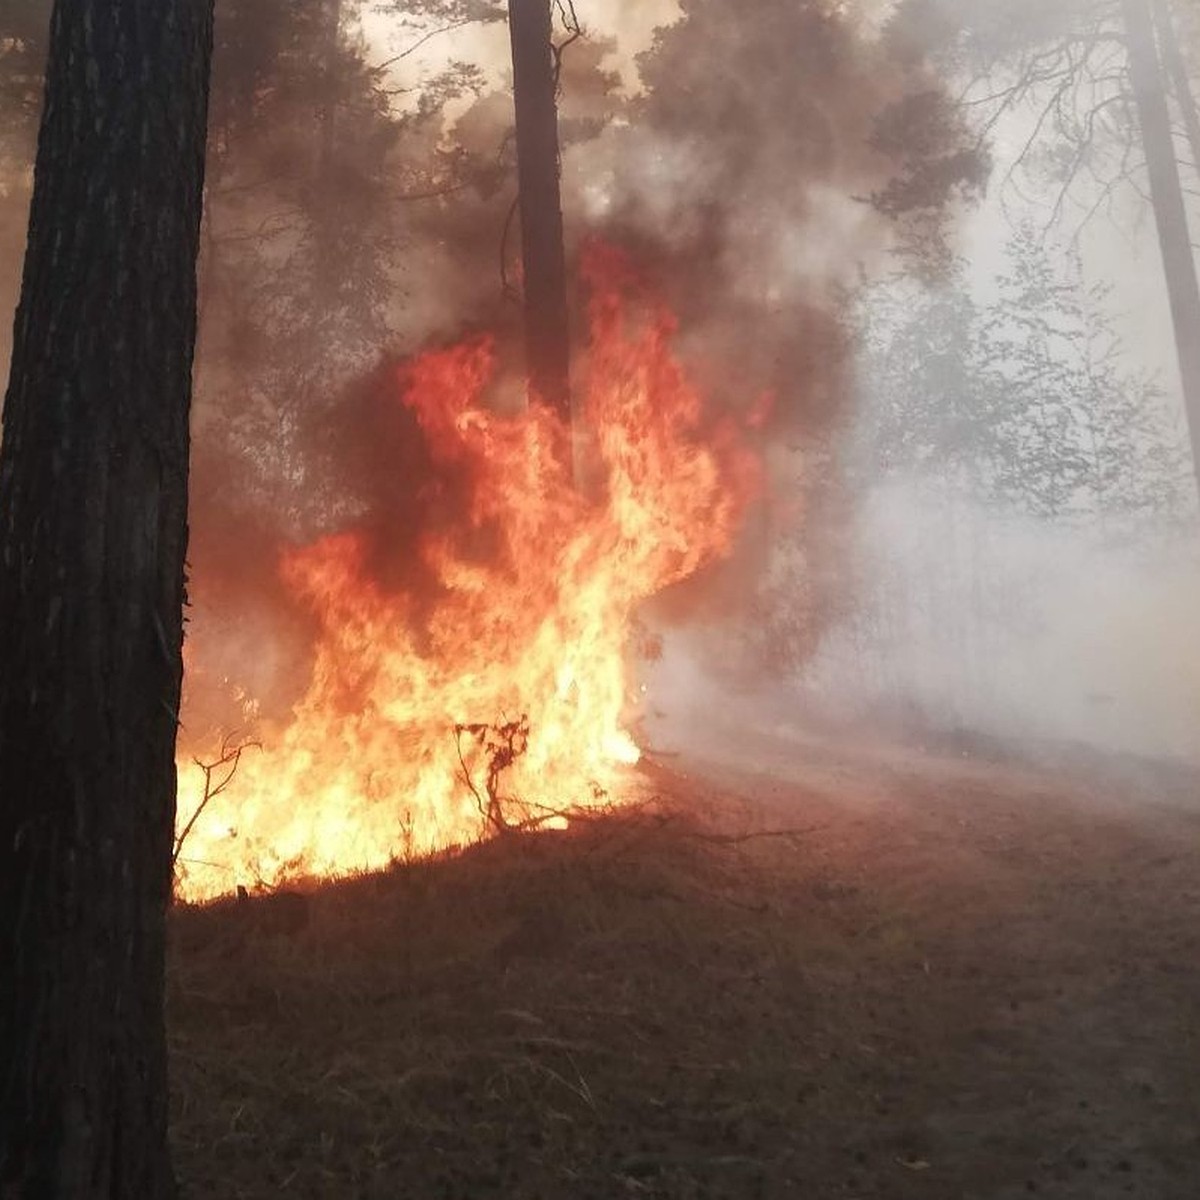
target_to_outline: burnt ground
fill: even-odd
[[[1040,764],[993,747],[933,751],[742,742],[744,769],[672,759],[642,772],[643,805],[557,834],[507,840],[309,893],[176,912],[169,989],[176,1163],[186,1197],[438,1198],[796,1198],[1193,1200],[1200,1195],[1200,784],[1180,768],[1084,755]]]

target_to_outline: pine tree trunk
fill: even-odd
[[[167,1146],[167,1081],[164,1012],[165,915],[170,893],[175,782],[174,747],[180,691],[190,389],[196,308],[195,289],[213,0],[56,0],[28,243],[0,452],[0,1024],[0,1194],[11,1200],[159,1200],[175,1193]]]
[[[338,127],[339,57],[342,21],[342,0],[324,0],[324,21],[325,59],[322,83],[324,91],[318,113],[320,136],[317,144],[313,188],[320,204],[314,218],[314,227],[317,292],[313,299],[314,309],[322,316],[337,309],[339,300],[338,288],[341,271],[339,231],[344,227],[344,215],[338,208],[339,182],[337,175],[337,133]]]
[[[1157,49],[1149,0],[1121,0],[1128,51],[1130,73],[1147,164],[1151,195],[1170,302],[1183,394],[1191,441],[1194,469],[1200,489],[1200,292],[1171,127],[1162,68]]]
[[[555,408],[566,422],[571,416],[569,373],[569,331],[565,258],[561,209],[556,84],[552,47],[551,0],[508,0],[513,62],[525,308],[527,368],[531,397]]]
[[[1154,16],[1164,65],[1177,101],[1187,135],[1194,169],[1200,173],[1200,117],[1188,72],[1168,0],[1155,0]]]

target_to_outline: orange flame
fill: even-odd
[[[495,349],[486,337],[425,355],[408,368],[397,400],[413,412],[436,468],[462,473],[470,486],[465,527],[423,531],[417,551],[439,586],[431,612],[406,593],[387,590],[369,574],[364,535],[347,531],[283,556],[282,577],[317,617],[320,628],[310,682],[288,725],[259,752],[246,753],[228,789],[212,799],[188,832],[179,864],[178,891],[190,900],[226,893],[237,883],[275,885],[292,876],[336,876],[480,838],[488,829],[488,768],[505,766],[504,750],[521,751],[498,777],[508,819],[528,823],[597,802],[614,788],[622,764],[636,763],[640,752],[622,724],[629,686],[625,644],[639,603],[727,552],[759,478],[759,466],[735,420],[712,418],[670,351],[676,323],[660,304],[649,302],[628,260],[611,248],[595,247],[584,258],[590,292],[588,380],[581,414],[588,442],[575,448],[583,488],[573,478],[570,434],[553,412],[536,404],[512,416],[489,409],[485,395],[495,376]],[[198,807],[205,783],[197,767],[180,762],[180,826]]]

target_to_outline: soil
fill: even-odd
[[[1078,752],[1044,756],[951,739],[925,748],[744,737],[737,765],[673,758],[641,769],[633,808],[552,834],[511,838],[333,886],[176,911],[169,978],[176,1162],[184,1197],[459,1198],[787,1198],[1193,1200],[1200,1195],[1200,783],[1189,769]]]

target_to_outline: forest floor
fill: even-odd
[[[174,1148],[184,1200],[287,1197],[371,1200],[786,1198],[1194,1200],[1200,1195],[1200,782],[1182,768],[1080,754],[1050,763],[989,746],[945,743],[937,750],[744,739],[741,768],[673,758],[639,771],[644,803],[561,833],[500,840],[459,854],[312,891],[175,912],[169,982]]]

